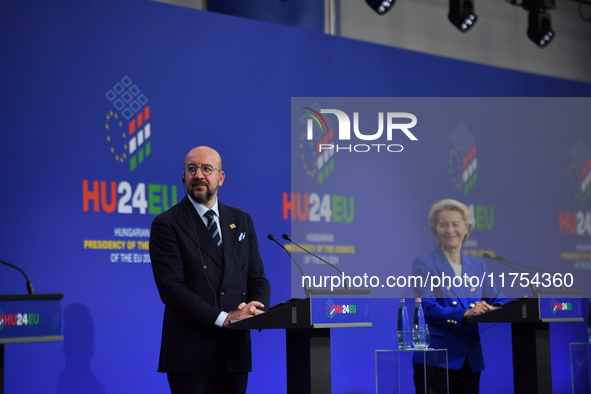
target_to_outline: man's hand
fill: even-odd
[[[496,308],[488,304],[487,302],[483,301],[479,301],[475,303],[474,307],[473,307],[469,309],[465,312],[464,317],[465,318],[482,314],[493,310],[496,309]]]
[[[231,320],[242,320],[265,312],[256,307],[264,308],[263,304],[257,301],[252,301],[247,304],[243,302],[238,306],[236,310],[229,312],[223,324],[223,328],[227,328]]]

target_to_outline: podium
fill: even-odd
[[[590,342],[570,343],[570,355],[571,375],[572,393],[591,393],[591,340]]]
[[[230,329],[286,329],[286,339],[287,389],[288,394],[331,394],[330,328],[359,327],[371,327],[373,323],[369,322],[369,298],[351,298],[351,292],[335,293],[333,298],[319,298],[292,299],[271,308],[265,313],[242,320],[231,322]],[[348,298],[336,297],[340,295]]]
[[[0,295],[0,394],[4,393],[4,368],[5,364],[4,353],[4,344],[63,341],[61,322],[61,301],[64,294],[40,294],[38,295]]]
[[[549,326],[549,322],[570,322],[583,321],[581,291],[573,291],[553,290],[551,291],[540,291],[536,297],[527,297],[516,299],[493,311],[466,319],[470,323],[487,322],[492,323],[507,322],[511,323],[513,363],[514,383],[514,393],[529,393],[548,394],[552,393],[552,382]]]

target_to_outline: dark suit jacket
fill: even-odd
[[[161,298],[165,306],[159,367],[159,372],[185,372],[196,371],[205,373],[225,371],[235,373],[250,372],[251,365],[250,330],[231,330],[217,327],[214,323],[221,311],[233,311],[241,302],[259,301],[268,306],[270,299],[270,286],[265,274],[252,219],[248,214],[240,210],[218,203],[224,253],[215,245],[211,236],[188,197],[186,196],[181,202],[155,218],[152,224],[150,240],[150,254],[155,281]]]
[[[464,313],[469,309],[471,304],[484,300],[491,305],[501,305],[509,301],[504,296],[501,289],[497,286],[491,286],[486,265],[481,259],[468,256],[462,253],[462,274],[469,277],[476,276],[480,282],[484,276],[484,284],[480,286],[461,286],[447,286],[447,282],[443,285],[435,287],[431,291],[431,280],[423,287],[415,287],[415,295],[421,298],[431,337],[430,347],[440,349],[447,348],[449,369],[460,370],[466,357],[473,372],[478,372],[484,370],[484,362],[477,323],[469,325],[463,318]],[[413,263],[413,275],[424,277],[431,276],[436,276],[440,278],[447,276],[453,279],[455,274],[442,249],[438,246],[434,252],[418,258]],[[415,353],[415,362],[423,362],[421,354]]]

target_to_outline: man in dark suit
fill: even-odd
[[[225,179],[221,156],[213,149],[203,146],[190,150],[185,159],[183,177],[187,195],[181,202],[157,217],[152,224],[150,240],[150,253],[155,280],[161,298],[165,306],[159,367],[159,372],[166,372],[172,393],[245,393],[248,373],[251,369],[251,355],[250,334],[249,330],[228,330],[230,320],[239,320],[260,314],[270,300],[270,286],[265,274],[252,219],[247,213],[218,202],[217,191]]]

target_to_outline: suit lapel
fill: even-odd
[[[182,230],[187,234],[188,238],[197,244],[198,230],[197,231],[198,225],[199,217],[195,209],[192,204],[189,200],[186,195],[178,205],[178,209],[176,213],[175,219],[179,224]]]
[[[476,270],[476,269],[471,258],[462,253],[462,264],[463,274],[470,278],[474,276],[479,277],[480,275]],[[476,298],[480,299],[481,295],[476,297],[477,291],[476,293],[476,288],[472,287],[469,279],[467,279],[468,287],[465,288],[465,298],[468,299],[472,298]],[[474,288],[474,291],[471,290]]]
[[[455,295],[460,303],[466,308],[469,308],[465,301],[467,297],[465,290],[463,286],[463,278],[461,287],[453,286],[453,278],[455,277],[455,273],[448,260],[444,253],[439,246],[436,250],[435,257],[436,255],[435,265],[441,277],[443,272],[447,276],[451,278],[452,286],[449,286],[449,291]],[[462,263],[462,278],[465,272],[464,260]]]
[[[194,207],[188,196],[186,196],[181,203],[186,206],[186,210],[181,209],[178,211],[177,220],[181,227],[199,248],[205,253],[217,264],[223,267],[223,257],[222,252],[218,246],[215,243],[203,221]],[[225,238],[223,238],[223,242],[225,242]]]
[[[236,248],[239,241],[238,237],[239,226],[238,228],[237,218],[232,210],[223,204],[218,202],[218,207],[220,215],[220,222],[222,237],[224,258],[227,264],[233,263]]]

